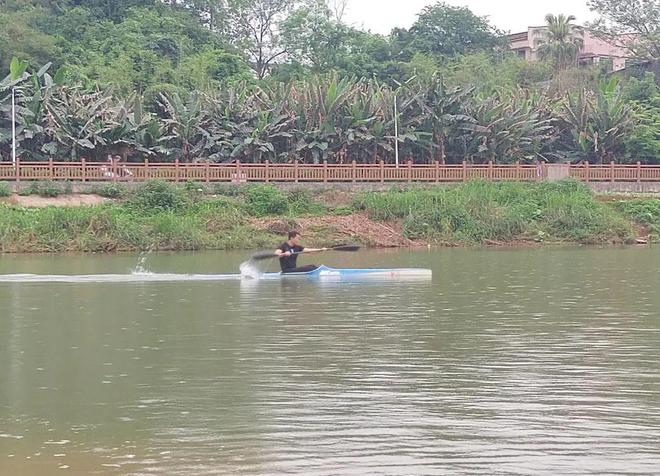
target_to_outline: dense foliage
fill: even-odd
[[[85,1],[9,0],[0,3],[0,20],[5,27],[0,33],[0,68],[12,73],[0,83],[0,156],[10,158],[10,94],[15,89],[18,102],[18,151],[21,159],[104,160],[109,153],[130,160],[235,161],[379,161],[395,161],[395,119],[399,127],[398,146],[402,160],[459,162],[572,161],[628,161],[657,162],[659,147],[660,93],[653,77],[613,79],[597,68],[579,69],[573,66],[581,36],[571,16],[548,16],[548,34],[536,39],[546,61],[530,64],[508,53],[500,31],[467,9],[439,3],[425,8],[410,29],[396,29],[386,38],[342,23],[337,1],[330,10],[323,0],[155,0]],[[606,9],[608,2],[591,2]],[[653,45],[651,33],[644,44]]]

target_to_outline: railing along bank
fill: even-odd
[[[257,164],[238,163],[226,164],[194,163],[152,163],[147,161],[140,163],[106,162],[50,162],[34,162],[0,163],[0,181],[35,181],[114,182],[160,180],[175,182],[219,182],[236,183],[259,182],[263,183],[282,182],[302,182],[329,183],[333,182],[364,183],[409,182],[462,182],[472,180],[503,181],[528,181],[557,180],[570,177],[587,182],[660,182],[660,166],[643,165],[639,163],[630,165],[617,164],[599,165],[581,164],[577,165],[559,164],[530,165],[526,164],[439,164],[415,164],[409,163],[399,166],[381,163],[375,164],[303,164],[296,162],[284,164],[261,163]]]

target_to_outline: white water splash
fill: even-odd
[[[241,277],[251,279],[260,279],[264,273],[255,265],[257,264],[253,261],[249,260],[241,264],[239,268],[241,273]]]
[[[153,251],[149,250],[145,253],[143,253],[139,256],[138,261],[135,267],[132,271],[132,274],[137,275],[146,275],[153,274],[146,266],[146,261],[148,257]]]

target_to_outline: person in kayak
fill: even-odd
[[[297,231],[290,231],[288,234],[288,240],[279,247],[275,252],[275,253],[279,258],[282,273],[301,273],[315,271],[319,267],[316,265],[310,265],[299,267],[297,267],[297,259],[299,254],[306,253],[310,253],[326,251],[328,248],[306,248],[301,245],[301,234]]]

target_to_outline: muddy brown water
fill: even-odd
[[[515,250],[372,251],[353,255],[327,254],[324,262],[339,267],[430,267],[435,273],[430,282],[326,283],[299,281],[257,283],[230,279],[214,282],[54,282],[0,281],[0,475],[101,474],[168,475],[265,474],[341,475],[346,474],[660,474],[660,248],[550,248]],[[0,275],[23,273],[46,275],[130,274],[139,258],[134,255],[89,256],[1,256]],[[234,273],[246,253],[215,253],[150,255],[143,264],[153,273]]]

